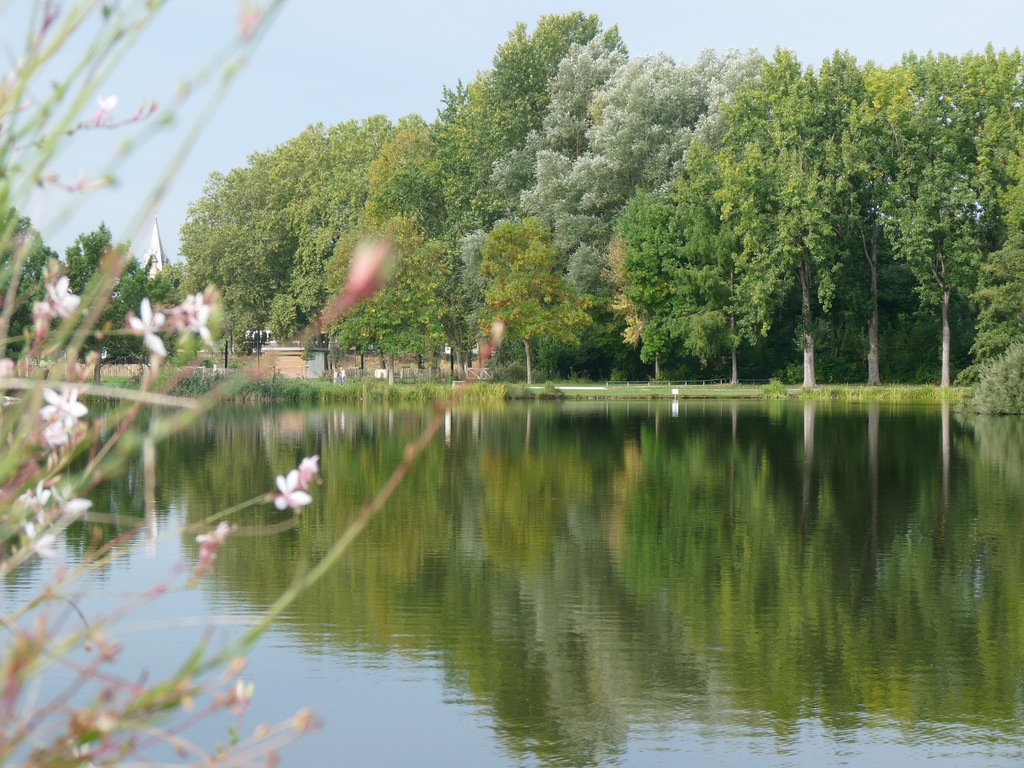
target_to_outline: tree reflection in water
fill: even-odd
[[[1024,431],[1019,420],[959,417],[939,408],[780,402],[683,402],[670,411],[671,403],[585,403],[467,406],[446,416],[444,432],[338,570],[301,598],[285,620],[287,630],[308,652],[431,654],[461,695],[483,706],[510,755],[559,765],[596,765],[620,760],[635,733],[697,727],[713,738],[768,732],[781,744],[800,738],[810,721],[832,736],[855,732],[885,740],[978,740],[999,754],[1020,754],[1024,664]],[[160,448],[156,518],[184,508],[193,521],[244,498],[305,455],[320,454],[324,485],[293,526],[269,505],[239,521],[249,533],[222,550],[209,590],[225,606],[265,607],[288,585],[297,567],[324,552],[359,505],[400,461],[404,443],[416,436],[430,413],[418,409],[356,407],[339,410],[223,412],[199,429]],[[137,472],[107,490],[109,509],[142,508]]]

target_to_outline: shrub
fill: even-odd
[[[518,363],[511,363],[504,366],[499,367],[494,370],[494,380],[499,382],[516,383],[522,383],[526,381],[526,370],[525,365]]]
[[[771,379],[769,383],[761,388],[761,397],[764,399],[784,399],[788,397],[788,392],[786,386],[777,379]]]
[[[978,383],[966,408],[979,413],[1002,414],[1024,414],[1024,343],[1019,343],[1012,346],[1002,355],[983,365],[979,372]]]

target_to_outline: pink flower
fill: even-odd
[[[200,545],[200,558],[195,570],[202,572],[211,565],[217,555],[218,550],[230,534],[238,527],[221,521],[213,532],[197,535],[196,540]]]
[[[393,245],[388,241],[365,241],[358,244],[351,258],[349,273],[346,289],[346,294],[350,296],[352,300],[357,301],[370,297],[377,292],[385,280]]]
[[[319,476],[319,455],[313,455],[315,456],[303,458],[297,470],[298,474],[298,487],[304,490],[309,490],[310,481]]]
[[[280,511],[289,507],[295,510],[312,502],[312,496],[299,488],[300,480],[300,473],[298,469],[293,469],[285,476],[277,476],[276,483],[280,493],[273,495],[275,505]]]
[[[264,10],[253,3],[249,2],[245,2],[240,5],[238,16],[238,26],[240,36],[244,39],[250,39],[264,21]]]

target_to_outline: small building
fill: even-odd
[[[304,359],[306,354],[306,347],[297,345],[293,346],[281,346],[274,342],[270,342],[261,348],[260,356],[261,360],[260,365],[273,370],[282,376],[288,378],[301,378],[314,379],[321,378],[328,369],[326,348],[314,348],[314,355],[308,360]]]

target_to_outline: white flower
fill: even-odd
[[[46,445],[52,448],[58,447],[68,443],[76,425],[76,421],[66,418],[61,418],[46,424],[43,429],[43,438]]]
[[[154,313],[148,298],[143,298],[140,304],[139,317],[131,316],[127,320],[130,328],[136,335],[142,335],[145,346],[155,355],[161,357],[167,357],[166,348],[157,333],[163,326],[166,318],[162,312]]]
[[[39,416],[43,424],[43,437],[47,446],[56,447],[68,443],[79,419],[88,413],[87,407],[77,401],[78,389],[73,387],[65,387],[60,394],[50,389],[44,389],[43,396],[47,404],[40,409]]]
[[[40,409],[40,417],[46,421],[52,421],[58,418],[69,418],[76,422],[88,413],[87,406],[77,401],[79,390],[74,387],[64,387],[60,394],[50,389],[43,389],[43,398],[49,404]]]
[[[45,508],[48,504],[52,495],[51,491],[40,481],[34,490],[27,491],[17,498],[19,503],[34,514],[36,519],[41,522],[45,519]]]
[[[25,532],[29,541],[29,545],[38,556],[45,558],[56,556],[56,551],[54,547],[57,538],[52,534],[46,534],[38,535],[38,530],[36,524],[32,522],[25,523]]]
[[[50,309],[57,315],[64,319],[70,317],[80,304],[80,297],[70,292],[69,287],[69,280],[67,276],[60,276],[53,282],[47,281],[45,286]]]
[[[295,509],[312,503],[312,496],[299,488],[300,476],[299,470],[293,469],[285,476],[277,476],[276,482],[280,493],[274,495],[274,505],[280,510],[290,507]]]
[[[67,498],[68,494],[67,489],[55,486],[53,490],[52,496],[55,502],[59,505],[61,513],[64,517],[75,519],[79,517],[92,507],[92,502],[88,500],[80,498]]]

